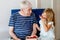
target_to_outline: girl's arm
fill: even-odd
[[[34,23],[33,26],[33,30],[31,35],[36,35],[37,32],[36,27],[36,23]]]
[[[40,31],[40,27],[36,24],[35,25],[36,29],[39,31]]]
[[[44,28],[46,32],[52,27],[52,24],[44,24]]]
[[[38,29],[40,32],[40,27],[35,23],[34,22],[33,27],[32,35],[36,35]]]

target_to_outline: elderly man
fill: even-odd
[[[35,15],[32,13],[32,7],[30,6],[32,6],[30,2],[28,1],[22,1],[20,6],[21,8],[21,10],[20,11],[15,13],[16,14],[11,15],[11,17],[9,23],[9,27],[10,25],[9,29],[9,33],[10,35],[13,39],[14,40],[25,40],[26,36],[30,36],[36,34],[36,29],[34,27],[37,22],[36,21]],[[33,25],[34,25],[34,26],[33,27]]]

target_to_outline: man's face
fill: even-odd
[[[32,8],[28,7],[24,9],[23,9],[26,14],[31,14],[32,12]]]

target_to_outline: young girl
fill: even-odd
[[[55,17],[53,10],[49,8],[48,8],[46,9],[45,9],[41,16],[39,16],[41,20],[39,21],[40,27],[40,32],[41,30],[40,34],[40,38],[39,36],[38,40],[54,40],[55,38],[54,32],[55,20],[54,15]],[[39,28],[37,26],[36,27],[39,31]]]

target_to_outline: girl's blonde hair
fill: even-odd
[[[54,11],[50,8],[46,8],[48,9],[45,9],[43,13],[46,13],[47,17],[47,21],[50,22],[48,21],[53,21],[55,26],[55,15]]]

